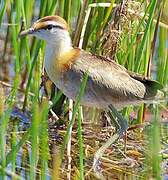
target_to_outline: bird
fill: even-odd
[[[102,56],[94,55],[88,52],[82,50],[78,48],[73,48],[70,35],[68,29],[68,25],[64,19],[58,16],[47,16],[38,20],[27,30],[21,32],[20,35],[22,37],[29,34],[38,38],[46,41],[45,59],[44,66],[49,77],[54,84],[68,97],[74,100],[76,99],[82,77],[85,72],[88,72],[88,81],[84,96],[82,98],[80,103],[85,106],[94,107],[105,109],[112,103],[117,109],[121,109],[123,107],[134,104],[137,104],[154,99],[158,92],[158,89],[161,89],[161,85],[155,81],[149,79],[138,74],[130,72],[124,67],[109,59]]]
[[[117,110],[130,105],[137,105],[144,102],[149,102],[158,97],[162,86],[157,82],[141,75],[129,71],[124,67],[112,60],[108,58],[90,53],[77,47],[73,47],[69,31],[69,27],[66,21],[61,17],[56,15],[46,16],[36,21],[29,29],[21,31],[19,36],[23,37],[27,35],[31,35],[45,41],[46,45],[44,63],[44,67],[50,79],[56,86],[59,89],[68,97],[75,101],[78,94],[82,79],[85,73],[88,74],[86,87],[83,95],[81,98],[80,104],[88,107],[94,107],[102,109],[107,109],[113,111],[113,115],[118,118],[114,118],[115,124],[119,129],[116,134],[116,137],[109,142],[113,142],[125,132],[128,126],[127,122]],[[94,162],[95,168],[99,157],[104,152],[103,147],[97,154]],[[104,147],[108,146],[109,141]]]

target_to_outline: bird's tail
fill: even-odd
[[[135,73],[129,72],[129,75],[136,80],[137,80],[144,84],[146,88],[146,92],[144,98],[144,100],[148,100],[152,99],[156,100],[160,100],[164,98],[164,93],[160,90],[164,88],[163,87],[159,82],[152,80],[148,78]]]
[[[150,80],[145,80],[147,81],[143,82],[146,88],[146,91],[144,99],[147,100],[153,99],[157,101],[157,100],[161,100],[164,99],[164,93],[160,90],[164,87],[156,81]]]

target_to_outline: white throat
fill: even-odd
[[[57,57],[61,55],[61,54],[66,52],[72,49],[72,44],[70,36],[68,31],[64,30],[59,30],[57,31],[50,36],[48,38],[46,48],[46,55],[48,56],[50,54],[54,54],[55,57]],[[49,59],[48,57],[45,58]]]
[[[62,54],[67,52],[71,50],[73,48],[72,45],[71,39],[68,31],[64,30],[58,30],[58,31],[52,34],[48,37],[46,47],[45,53],[45,57],[44,66],[50,79],[54,81],[55,78],[53,77],[55,70],[53,64],[56,63],[57,58]]]

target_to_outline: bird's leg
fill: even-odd
[[[113,122],[113,123],[115,126],[117,130],[117,134],[118,133],[121,135],[126,131],[128,127],[128,123],[126,119],[122,116],[112,104],[111,104],[107,107],[109,107],[109,109],[108,113],[110,117]]]
[[[100,179],[105,179],[101,172],[100,173],[99,164],[99,160],[103,155],[106,149],[117,140],[121,137],[126,130],[128,126],[127,120],[119,113],[113,105],[109,105],[109,109],[108,113],[110,117],[113,122],[113,123],[116,128],[116,133],[108,139],[106,143],[98,149],[99,150],[95,153],[93,165],[93,169],[96,174],[96,176]]]

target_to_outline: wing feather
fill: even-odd
[[[92,90],[96,92],[98,94],[102,93],[108,95],[109,97],[113,97],[116,99],[121,99],[144,98],[145,92],[145,88],[144,84],[137,80],[136,80],[129,75],[126,69],[115,62],[111,60],[104,59],[103,57],[90,55],[90,53],[82,52],[82,58],[79,58],[72,67],[72,70],[77,73],[77,72],[82,74],[86,72],[88,72],[89,76],[89,84],[92,88]]]
[[[64,94],[71,98],[75,100],[76,96],[77,96],[83,75],[87,72],[88,74],[88,79],[87,86],[85,90],[85,93],[82,99],[81,104],[89,106],[102,107],[106,107],[110,104],[120,108],[126,105],[131,104],[137,104],[145,100],[146,100],[146,89],[152,89],[149,85],[151,83],[144,83],[145,81],[139,79],[140,77],[137,78],[132,75],[122,66],[111,60],[98,56],[93,55],[84,51],[81,51],[80,55],[67,71],[63,73],[62,77],[62,81],[63,85],[61,86]]]

